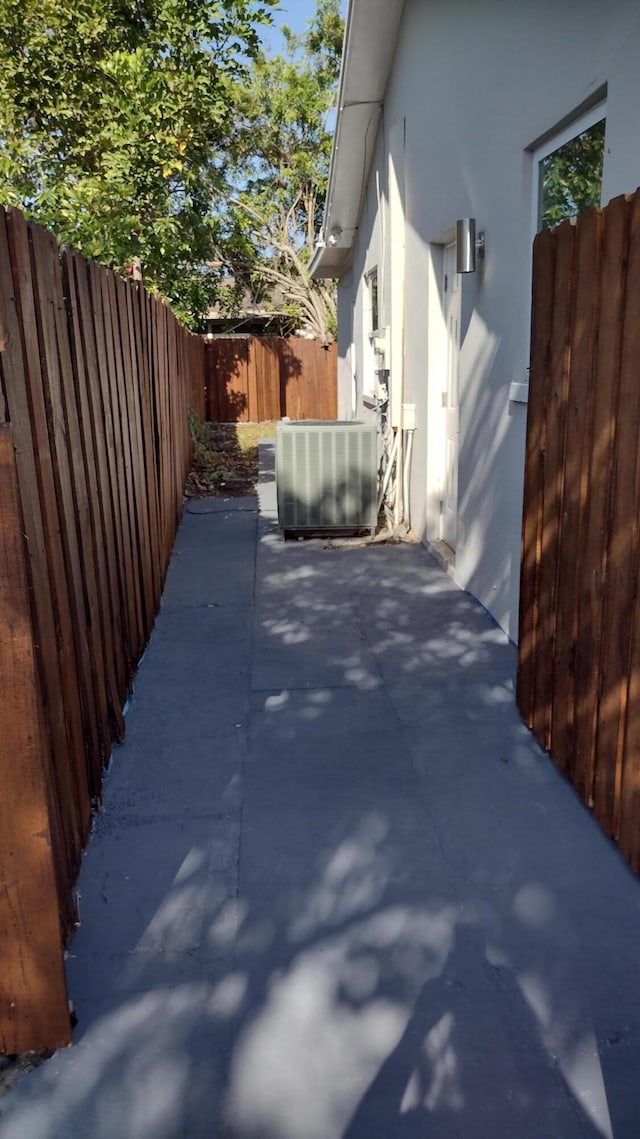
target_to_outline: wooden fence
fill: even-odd
[[[181,510],[183,486],[191,457],[186,411],[192,406],[204,417],[204,342],[181,326],[166,305],[131,283],[58,247],[52,236],[14,211],[0,212],[0,721],[3,727],[0,748],[0,1054],[56,1047],[70,1042],[70,1028],[62,949],[76,920],[72,891],[113,740],[124,737],[122,708],[155,616]]]
[[[296,338],[256,337],[222,337],[206,342],[207,377],[207,419],[216,422],[266,422],[288,416],[293,419],[335,419],[337,415],[337,347],[335,343],[325,348],[319,341]]]
[[[640,871],[640,594],[640,190],[632,198],[615,198],[604,211],[590,210],[574,225],[568,222],[538,235],[534,247],[533,312],[522,559],[518,696],[520,713],[565,773],[636,871]]]

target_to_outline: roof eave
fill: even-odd
[[[372,162],[386,89],[393,59],[404,0],[350,0],[346,24],[335,129],[322,234],[310,265],[311,276],[315,278],[339,278],[348,267],[359,223],[364,191]]]

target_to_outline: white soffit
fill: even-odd
[[[346,25],[333,147],[322,235],[310,266],[311,275],[315,277],[340,277],[348,264],[359,221],[363,195],[374,151],[383,102],[393,59],[404,0],[350,0]]]

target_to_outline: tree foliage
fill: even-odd
[[[541,227],[553,226],[566,218],[573,217],[594,205],[600,205],[604,151],[605,123],[603,119],[563,145],[542,161],[541,168]]]
[[[139,257],[147,286],[167,296],[184,319],[196,324],[209,305],[216,281],[206,267],[212,260],[219,229],[210,208],[218,173],[216,160],[227,148],[233,117],[229,110],[248,61],[259,53],[257,25],[269,21],[274,0],[4,0],[0,16],[0,200],[20,207],[55,232],[60,240],[122,272]]]
[[[318,0],[316,11],[301,38],[285,28],[286,51],[273,56],[262,53],[252,65],[249,84],[238,90],[237,126],[226,174],[226,202],[222,212],[227,223],[222,255],[237,284],[235,302],[247,286],[255,298],[270,301],[270,307],[308,326],[326,342],[335,334],[336,313],[333,287],[325,282],[312,282],[307,271],[322,218],[332,144],[332,116],[340,67],[344,26],[338,0]]]

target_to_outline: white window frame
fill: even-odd
[[[574,118],[562,129],[548,136],[546,141],[537,146],[528,148],[532,156],[531,187],[531,204],[529,268],[529,281],[528,296],[531,296],[533,276],[533,244],[538,232],[540,176],[539,166],[542,161],[566,143],[577,137],[598,122],[607,118],[607,100],[604,98],[584,113]],[[525,383],[517,380],[510,385],[509,398],[512,403],[528,403],[529,377],[527,368]],[[525,343],[530,344],[531,324],[531,311],[529,306],[527,321],[527,339]],[[606,126],[605,128],[605,155],[606,153]]]
[[[370,268],[364,275],[363,335],[364,363],[362,382],[362,396],[370,400],[376,397],[377,393],[376,364],[376,357],[374,341],[380,334],[379,328],[373,328],[372,282],[375,278],[377,289],[378,326],[380,322],[380,278],[377,265]]]
[[[595,105],[578,117],[574,119],[564,128],[550,137],[532,152],[531,234],[532,243],[538,233],[540,176],[540,163],[565,144],[583,133],[598,122],[607,117],[607,103],[606,99]]]

